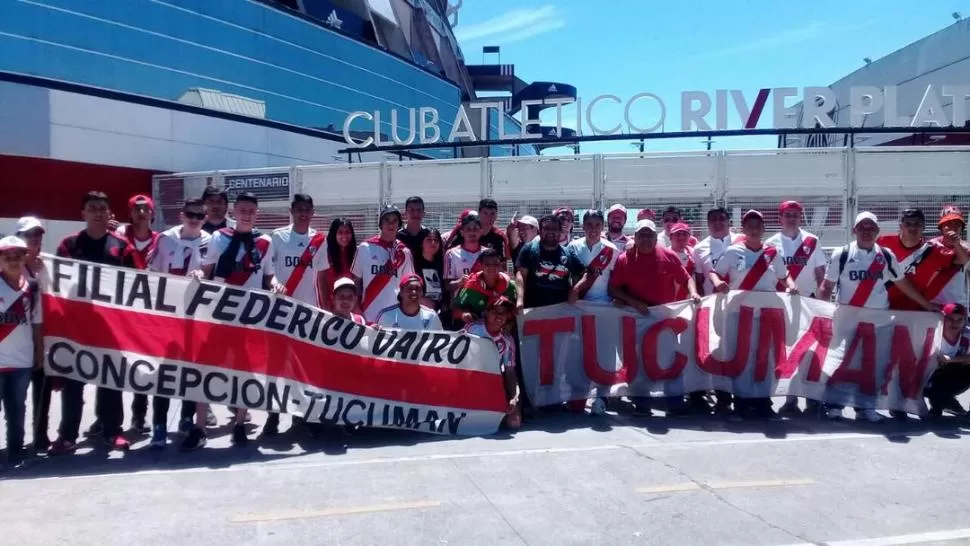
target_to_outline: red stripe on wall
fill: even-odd
[[[340,352],[325,347],[296,341],[284,335],[261,330],[141,313],[122,309],[97,306],[88,302],[65,299],[44,294],[44,334],[70,339],[80,344],[224,368],[246,373],[254,373],[285,378],[340,392],[407,403],[501,412],[507,408],[502,376],[478,371],[409,364],[378,358]]]
[[[131,196],[141,193],[151,195],[151,177],[161,171],[64,161],[45,158],[0,155],[0,187],[4,196],[0,201],[0,217],[16,218],[25,215],[35,215],[47,220],[63,220],[80,221],[83,196],[89,191],[96,190],[106,193],[119,220],[127,220],[126,203]]]

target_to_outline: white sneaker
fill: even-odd
[[[592,402],[590,409],[590,414],[595,416],[599,416],[606,415],[606,405],[603,399],[599,398],[595,398]]]
[[[826,415],[827,419],[832,420],[839,420],[843,418],[843,412],[841,408],[830,407],[826,411]]]
[[[861,417],[863,419],[871,423],[881,423],[885,418],[874,409],[865,409],[860,411],[862,412],[857,411],[857,418]]]

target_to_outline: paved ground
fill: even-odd
[[[968,465],[970,424],[951,419],[938,423],[863,425],[798,419],[780,423],[734,424],[704,419],[635,418],[622,413],[601,418],[567,414],[545,414],[516,435],[445,440],[425,435],[372,430],[310,442],[289,435],[243,449],[230,448],[227,427],[223,427],[205,450],[187,455],[172,447],[161,452],[148,449],[146,436],[126,455],[85,447],[73,458],[38,460],[27,470],[7,471],[0,482],[0,544],[203,544],[207,545],[396,544],[706,544],[771,545],[804,544],[970,544],[970,476]],[[229,418],[226,409],[218,409],[223,423]]]

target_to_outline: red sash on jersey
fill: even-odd
[[[803,239],[802,243],[792,257],[792,264],[786,267],[792,280],[797,282],[799,276],[807,263],[809,257],[815,252],[818,241],[816,237],[808,236]],[[780,281],[777,284],[777,291],[785,291],[787,287],[784,282]],[[805,260],[805,264],[798,263]]]
[[[603,247],[597,255],[592,259],[587,267],[598,274],[602,274],[612,260],[614,253],[614,249],[607,245],[603,245]]]
[[[930,242],[930,248],[925,252],[938,252],[947,256],[950,260],[950,264],[946,267],[939,268],[937,274],[933,277],[931,281],[925,284],[926,287],[922,293],[925,298],[930,301],[937,297],[951,280],[958,274],[962,272],[963,267],[952,263],[952,252],[946,252],[950,250],[941,243],[937,238]],[[917,273],[921,272],[918,268]],[[917,285],[918,288],[923,285]]]
[[[848,303],[848,305],[860,307],[864,307],[870,296],[877,282],[877,277],[880,272],[888,266],[882,251],[880,249],[876,254],[873,259],[874,260],[869,269],[867,278],[859,282],[857,289]]]
[[[362,303],[362,309],[366,310],[380,294],[394,276],[392,272],[396,273],[397,269],[404,264],[406,257],[405,252],[406,248],[404,244],[396,240],[390,243],[385,243],[377,236],[368,239],[368,243],[378,245],[388,250],[390,256],[383,268],[383,272],[375,275],[364,291],[364,295]]]
[[[151,254],[154,252],[160,233],[150,230],[149,244],[145,246],[143,250],[138,249],[132,226],[128,225],[125,230],[124,237],[133,248],[132,256],[135,269],[144,270],[148,268],[148,264],[150,260]]]
[[[299,285],[311,260],[315,254],[320,248],[327,238],[321,233],[317,233],[309,242],[307,247],[301,256],[290,276],[285,284],[286,294],[292,296]]]
[[[225,279],[225,283],[235,286],[242,286],[246,284],[251,277],[256,271],[256,266],[259,264],[254,264],[252,258],[252,252],[244,252],[242,263],[242,270],[234,271]],[[257,235],[254,245],[260,256],[265,257],[269,249],[270,240]]]
[[[739,285],[738,290],[753,290],[767,270],[770,263],[777,254],[777,248],[773,246],[764,246],[762,255],[753,265]]]
[[[27,304],[28,300],[32,302],[35,301],[31,293],[31,282],[23,279],[24,284],[22,288],[16,291],[11,301],[0,300],[0,305],[5,306],[0,313],[16,318],[22,316],[26,319],[28,324],[30,324],[30,319],[29,312],[33,309],[28,309]],[[0,343],[15,330],[20,324],[14,320],[8,320],[0,324]]]

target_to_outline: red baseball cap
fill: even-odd
[[[638,213],[637,220],[641,220],[645,219],[654,220],[656,219],[656,214],[653,210],[648,208],[649,209],[641,209]]]
[[[673,234],[681,232],[685,232],[690,234],[691,230],[690,226],[687,223],[679,222],[672,225],[670,229],[670,234]]]
[[[422,277],[414,273],[405,276],[399,283],[399,288],[402,289],[407,285],[414,281],[417,281],[423,290],[425,287],[424,281]]]
[[[947,315],[956,313],[957,314],[967,315],[967,309],[964,305],[957,303],[948,303],[942,307],[943,313]]]
[[[785,211],[789,209],[794,209],[802,213],[803,209],[802,204],[796,201],[792,200],[788,200],[781,203],[779,207],[779,213],[783,213]]]
[[[143,194],[139,194],[130,198],[128,202],[128,208],[131,209],[138,205],[147,205],[153,212],[155,208],[153,200],[149,197]]]
[[[965,225],[967,225],[958,207],[950,205],[943,208],[941,212],[940,219],[938,223],[938,227],[941,227],[945,224],[952,221],[958,221]]]

